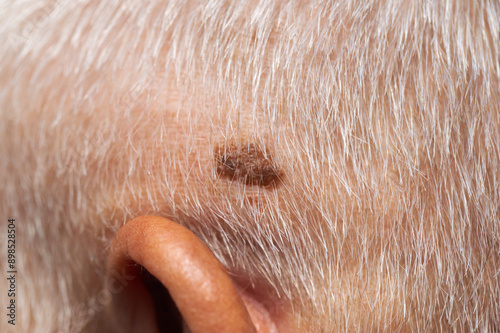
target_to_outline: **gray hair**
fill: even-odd
[[[97,325],[106,256],[113,235],[128,219],[145,214],[165,216],[193,230],[214,252],[230,273],[246,272],[252,281],[266,280],[280,297],[290,301],[304,331],[375,331],[500,330],[500,42],[500,3],[496,1],[284,1],[103,1],[16,1],[0,6],[0,154],[1,211],[18,219],[18,260],[24,277],[20,280],[18,331],[93,331]],[[226,178],[220,164],[232,158],[233,146],[239,152],[252,148],[277,176],[272,185],[252,180],[258,168],[245,169]],[[0,329],[4,332],[10,327],[2,320]]]

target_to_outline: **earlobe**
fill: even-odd
[[[153,216],[144,216],[132,220],[119,230],[115,237],[109,254],[107,272],[107,284],[112,296],[108,311],[116,326],[123,331],[144,333],[151,332],[161,332],[165,327],[160,330],[153,300],[141,276],[141,270],[145,269],[165,287],[186,324],[192,333],[229,332],[255,332],[255,328],[242,299],[224,268],[207,247],[189,230],[167,219]],[[124,288],[119,289],[120,283]],[[140,327],[143,323],[147,327]]]

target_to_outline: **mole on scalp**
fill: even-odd
[[[250,143],[238,144],[233,143],[229,144],[222,144],[216,147],[214,156],[216,161],[217,169],[217,175],[222,178],[227,178],[232,180],[236,180],[248,185],[255,185],[265,187],[273,185],[278,185],[281,181],[283,173],[274,162],[270,153],[267,149],[263,150],[260,146],[254,143]]]

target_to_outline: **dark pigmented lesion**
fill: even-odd
[[[281,183],[283,173],[274,161],[270,152],[267,148],[263,148],[255,143],[226,143],[216,147],[214,154],[215,160],[217,165],[216,170],[218,177],[238,181],[248,185],[253,185],[265,187],[277,185]]]

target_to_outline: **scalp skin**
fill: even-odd
[[[16,1],[0,5],[0,176],[0,211],[20,221],[18,259],[24,278],[19,280],[19,307],[17,332],[95,332],[103,324],[101,291],[104,287],[106,257],[117,230],[134,217],[147,214],[166,217],[188,228],[204,241],[232,276],[244,275],[256,285],[269,285],[273,294],[289,304],[303,331],[488,331],[500,331],[500,4],[496,1],[333,1],[329,2],[221,1],[39,1]],[[221,177],[217,165],[218,147],[248,141],[272,157],[272,167],[282,173],[279,186],[260,186],[248,177],[249,167],[237,174],[244,178]],[[0,332],[10,332],[5,321],[0,321]]]

